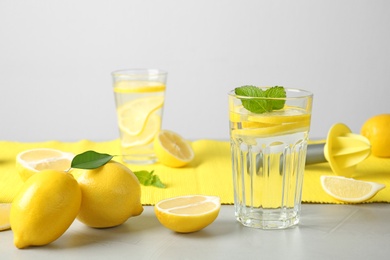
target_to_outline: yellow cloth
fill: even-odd
[[[195,160],[183,168],[170,168],[158,163],[151,165],[126,165],[134,171],[143,170],[153,170],[168,187],[164,189],[142,186],[142,195],[141,202],[145,205],[152,205],[162,199],[180,195],[195,194],[215,195],[220,197],[223,204],[233,204],[233,192],[230,151],[230,145],[228,141],[198,140],[191,143],[195,153]],[[78,142],[65,142],[53,141],[34,143],[24,143],[4,141],[0,141],[0,202],[11,202],[20,187],[22,182],[15,168],[15,158],[18,153],[25,150],[35,148],[52,148],[77,154],[89,150],[116,155],[120,154],[119,147],[119,140],[103,142],[94,142],[83,140]],[[390,159],[382,159],[371,156],[358,166],[354,178],[382,183],[388,186],[367,202],[390,202]],[[319,179],[320,175],[333,175],[328,163],[306,166],[303,189],[303,202],[310,203],[340,203],[329,196],[322,190]],[[114,159],[120,161],[119,156]]]

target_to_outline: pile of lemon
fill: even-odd
[[[40,246],[48,244],[56,240],[68,229],[75,219],[93,228],[106,228],[121,225],[131,217],[140,215],[143,211],[143,207],[141,203],[141,186],[135,174],[123,164],[112,160],[96,169],[72,169],[71,164],[74,154],[53,149],[40,148],[20,152],[16,158],[16,167],[24,183],[21,189],[17,194],[12,203],[0,203],[0,230],[6,230],[12,228],[14,235],[14,243],[17,248],[25,248],[31,246]],[[155,205],[155,212],[158,219],[164,226],[175,231],[184,233],[198,231],[213,222],[219,213],[220,201],[218,197],[197,195],[169,199],[169,202],[163,201]],[[189,163],[195,155],[189,143],[177,134],[171,131],[161,131],[155,138],[155,147],[161,162],[172,167],[180,167]]]
[[[14,199],[10,207],[9,222],[14,234],[14,243],[17,248],[24,248],[30,246],[39,246],[49,244],[61,236],[70,226],[76,218],[83,223],[93,228],[106,228],[120,225],[131,217],[140,215],[143,211],[141,200],[141,188],[138,179],[131,170],[119,162],[111,161],[102,166],[95,169],[70,169],[72,155],[51,149],[34,149],[17,154],[17,166],[24,183]]]

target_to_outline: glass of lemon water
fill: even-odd
[[[126,70],[120,70],[112,72],[113,84],[118,122],[121,144],[121,149],[123,161],[130,164],[151,164],[157,161],[153,148],[153,140],[161,128],[167,76],[167,72],[156,69],[128,69]]]
[[[270,97],[267,93],[269,88],[259,88],[262,94],[254,96],[249,95],[243,96],[234,90],[228,93],[229,104],[230,134],[234,195],[235,215],[237,220],[245,226],[264,229],[281,229],[290,227],[298,224],[300,216],[302,188],[311,115],[313,94],[307,91],[295,89],[282,89],[286,93],[280,97]]]

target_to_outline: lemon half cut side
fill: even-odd
[[[376,195],[379,191],[385,188],[385,185],[379,183],[366,181],[356,180],[352,178],[348,178],[340,176],[321,176],[320,178],[322,186],[325,192],[334,198],[340,201],[351,203],[358,203],[366,201],[370,199]]]
[[[186,196],[181,196],[163,200],[157,203],[154,208],[157,218],[161,224],[167,228],[179,233],[188,233],[198,231],[210,225],[217,217],[221,208],[220,198],[216,196],[194,195],[188,195]]]
[[[159,162],[167,166],[172,167],[181,167],[186,165],[191,162],[194,158],[194,152],[190,144],[182,137],[178,134],[172,131],[165,130],[161,130],[156,136],[154,140],[154,150]]]
[[[19,174],[23,181],[25,181],[34,174],[43,170],[48,170],[48,169],[60,171],[65,171],[69,169],[71,165],[71,162],[74,157],[73,153],[64,152],[56,149],[46,148],[34,148],[19,153],[16,157],[16,168]]]

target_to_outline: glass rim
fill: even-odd
[[[167,73],[167,71],[159,69],[138,68],[137,68],[133,68],[135,69],[124,69],[116,70],[111,73],[114,76],[128,76],[147,75],[166,75]]]
[[[298,99],[311,98],[313,97],[313,93],[309,91],[303,89],[295,88],[283,88],[287,91],[285,92],[301,93],[296,95],[298,96],[287,96],[282,98],[268,97],[262,97],[244,96],[235,94],[235,90],[231,90],[228,92],[228,96],[240,99],[260,99],[265,100],[263,99],[274,100],[289,100]],[[261,89],[267,89],[272,87],[258,87]]]

